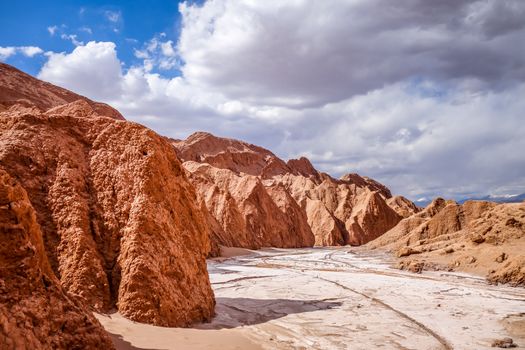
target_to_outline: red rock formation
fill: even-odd
[[[43,111],[38,110],[70,96],[61,89],[43,83],[35,84],[33,79],[11,68],[7,95],[0,95],[0,104],[9,105],[14,91],[23,91],[34,106],[27,110],[15,104],[0,113],[0,165],[19,181],[28,193],[43,232],[45,249],[52,268],[64,288],[77,299],[97,310],[106,311],[116,306],[123,315],[134,320],[166,326],[184,326],[194,322],[208,320],[213,314],[214,300],[207,273],[205,257],[210,248],[206,213],[199,207],[194,189],[189,183],[170,143],[150,130],[137,124],[116,119],[113,112],[110,117],[100,116],[107,111],[87,100],[79,100]],[[46,105],[38,104],[38,98],[46,97]],[[16,88],[24,82],[24,87]]]
[[[385,200],[390,197],[390,192],[382,185],[354,174],[345,176],[342,180],[336,180],[323,173],[318,177],[307,177],[290,174],[286,174],[278,178],[292,195],[305,209],[311,226],[316,238],[316,245],[325,245],[329,241],[338,245],[347,244],[358,245],[363,244],[377,237],[397,224],[401,218],[395,211],[386,204]],[[325,219],[318,220],[319,216]]]
[[[387,199],[387,203],[396,213],[404,218],[406,218],[421,211],[421,209],[414,204],[414,203],[402,196],[394,196]]]
[[[338,180],[317,171],[305,157],[284,162],[268,150],[240,141],[216,137],[208,133],[198,132],[183,141],[172,140],[180,158],[185,161],[184,166],[210,212],[221,227],[220,233],[214,236],[218,243],[228,246],[255,248],[262,246],[290,247],[311,245],[312,239],[315,245],[326,245],[363,244],[377,237],[397,224],[404,214],[418,209],[411,202],[401,197],[393,202],[402,215],[398,213],[385,202],[391,197],[390,191],[383,185],[371,179],[350,173]],[[285,192],[286,198],[285,210],[282,205]],[[276,192],[281,193],[279,198],[274,197]]]
[[[52,271],[45,253],[40,227],[37,223],[35,214],[24,189],[4,171],[0,169],[0,252],[0,347],[5,350],[12,349],[113,349],[112,343],[107,334],[92,314],[79,303],[67,295]]]
[[[218,138],[206,132],[196,132],[183,141],[173,141],[180,159],[187,161],[193,161],[201,163],[207,163],[217,168],[228,169],[236,173],[243,173],[256,176],[260,176],[263,174],[270,176],[275,173],[280,173],[288,170],[286,164],[269,151],[260,147],[240,141],[230,139]]]
[[[446,268],[485,274],[492,283],[509,283],[517,285],[525,285],[525,253],[525,203],[501,204],[482,201],[468,201],[462,205],[438,198],[422,211],[404,219],[392,229],[366,246],[373,249],[378,248],[390,250],[401,258],[400,266],[421,265],[428,264],[442,266]]]
[[[7,109],[12,106],[22,106],[30,108],[36,108],[43,112],[47,110],[80,100],[86,102],[96,114],[117,119],[124,120],[123,116],[116,110],[105,103],[95,102],[87,98],[62,88],[37,79],[7,64],[0,63],[0,111]]]
[[[312,246],[314,242],[312,233],[306,221],[306,217],[299,207],[282,186],[265,187],[259,177],[245,174],[241,175],[227,169],[220,169],[207,164],[188,161],[185,166],[189,173],[190,179],[195,186],[214,220],[219,224],[220,228],[213,230],[215,234],[213,238],[220,244],[228,246],[244,247],[254,249],[267,246],[278,247],[299,247]]]

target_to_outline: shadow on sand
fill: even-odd
[[[183,339],[196,336],[205,337],[218,330],[227,329],[233,329],[239,327],[259,324],[284,317],[291,314],[296,314],[308,312],[312,312],[340,307],[343,304],[335,298],[319,300],[264,299],[244,298],[236,298],[218,297],[216,300],[216,316],[210,323],[196,324],[189,329],[185,330],[178,328],[170,328],[158,327],[147,325],[141,326],[147,328],[138,329],[137,332],[145,332],[153,337],[159,337],[164,339]],[[122,335],[108,332],[117,350],[162,350],[166,348],[156,346],[154,340],[151,344],[156,348],[144,348],[135,346],[123,339]],[[216,332],[213,336],[217,336]],[[170,349],[174,347],[169,346]]]
[[[280,299],[264,299],[242,298],[235,298],[217,297],[216,316],[210,323],[205,324],[201,324],[195,327],[199,329],[225,329],[264,323],[269,321],[287,316],[287,315],[331,309],[342,306],[342,302],[334,301],[337,298],[318,300],[302,300]]]
[[[107,333],[110,337],[116,349],[117,350],[162,350],[164,349],[145,348],[141,348],[133,346],[132,344],[124,340],[122,336],[120,335],[107,332]]]

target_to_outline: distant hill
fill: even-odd
[[[470,200],[483,201],[487,201],[499,203],[517,203],[525,201],[525,193],[520,194],[512,195],[488,195],[481,197],[469,197],[457,200],[456,201],[457,203],[462,204]],[[413,202],[419,207],[424,208],[430,204],[432,200],[423,199],[425,200],[420,200]]]
[[[489,201],[499,203],[516,203],[521,202],[525,200],[525,193],[521,193],[523,194],[511,195],[501,195],[497,196],[493,195],[489,195],[482,197],[478,197],[466,198],[456,201],[461,204],[469,200],[476,200]]]

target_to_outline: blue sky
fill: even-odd
[[[134,48],[140,49],[142,44],[151,38],[156,34],[165,33],[167,39],[177,41],[180,31],[180,14],[178,10],[179,1],[171,1],[153,0],[148,2],[134,1],[17,1],[10,2],[3,1],[0,7],[0,38],[2,46],[38,46],[44,50],[57,52],[70,51],[76,46],[69,40],[63,39],[61,35],[76,35],[77,40],[85,43],[93,40],[115,42],[118,47],[118,57],[127,65],[137,64],[139,60],[134,56]],[[21,54],[10,58],[7,62],[33,75],[37,75],[45,60],[43,56],[28,59]],[[53,36],[49,31],[55,31]]]
[[[203,0],[182,2],[172,1],[85,1],[34,1],[2,2],[0,9],[0,59],[39,78],[116,107],[127,119],[141,123],[166,136],[183,139],[193,132],[202,130],[247,141],[268,148],[284,159],[308,156],[316,167],[335,176],[356,172],[379,180],[396,192],[415,200],[440,196],[457,197],[525,193],[525,98],[525,35],[525,0],[363,0],[341,1],[293,0]]]

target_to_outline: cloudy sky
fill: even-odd
[[[285,159],[306,154],[318,168],[336,176],[353,171],[372,177],[388,185],[393,191],[415,200],[440,195],[455,198],[491,194],[525,193],[525,0],[333,0],[216,0],[179,2],[158,0],[145,2],[57,1],[33,1],[3,2],[0,6],[0,60],[14,65],[36,76],[92,98],[110,103],[127,117],[168,136],[182,139],[197,130],[206,130],[221,136],[234,137],[267,147]]]

